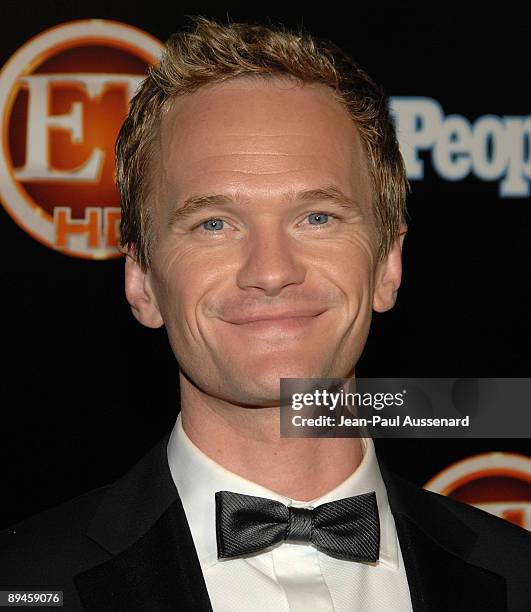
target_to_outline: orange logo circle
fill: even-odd
[[[531,531],[531,458],[517,453],[491,452],[472,456],[448,466],[426,484],[424,488],[472,505],[516,524]]]
[[[119,196],[114,180],[114,143],[127,111],[127,105],[150,64],[156,63],[163,47],[159,40],[136,28],[119,22],[103,20],[80,20],[59,25],[43,32],[27,42],[6,63],[0,75],[0,110],[2,118],[2,146],[0,156],[0,198],[9,215],[30,235],[49,247],[71,256],[93,259],[119,257],[118,249],[120,209]]]

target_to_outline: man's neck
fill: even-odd
[[[181,376],[181,408],[183,429],[192,442],[204,453],[224,468],[240,476],[287,497],[300,501],[307,501],[321,496],[336,487],[355,471],[362,459],[362,446],[359,438],[281,438],[279,425],[280,411],[278,407],[255,408],[243,407],[207,396]]]

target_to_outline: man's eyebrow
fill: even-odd
[[[229,204],[235,201],[232,197],[220,194],[213,194],[211,195],[196,195],[188,198],[184,201],[183,205],[172,212],[169,222],[170,227],[177,223],[179,221],[194,214],[195,213],[207,208]]]
[[[289,193],[284,197],[285,201],[321,202],[326,200],[351,212],[353,211],[363,215],[363,208],[360,202],[346,195],[338,188],[334,186],[328,186],[319,188]],[[240,197],[233,197],[221,194],[193,195],[185,199],[182,206],[173,211],[168,222],[170,227],[177,223],[181,220],[205,209],[213,207],[237,203],[244,204],[244,200]]]

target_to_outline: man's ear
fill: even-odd
[[[121,250],[125,255],[125,291],[127,300],[136,319],[145,326],[152,328],[157,328],[163,325],[163,320],[151,285],[149,273],[143,271],[137,260],[134,250],[125,247]]]
[[[392,308],[396,302],[398,289],[401,283],[402,265],[402,248],[405,235],[407,232],[407,225],[401,222],[399,233],[389,253],[384,261],[379,261],[377,265],[375,280],[375,288],[373,300],[373,309],[377,312],[384,312]]]

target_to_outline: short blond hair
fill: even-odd
[[[289,76],[300,84],[321,83],[329,86],[349,113],[359,132],[367,162],[373,199],[373,214],[379,237],[378,255],[381,260],[386,256],[399,233],[400,223],[406,220],[406,198],[410,188],[389,109],[389,100],[381,87],[344,52],[332,42],[314,37],[307,33],[289,31],[282,25],[272,26],[244,23],[223,24],[201,16],[190,17],[192,27],[173,34],[167,42],[159,66],[151,68],[131,102],[128,115],[121,128],[116,145],[116,178],[120,193],[122,210],[120,233],[121,246],[132,249],[140,266],[146,271],[150,266],[153,243],[152,210],[149,204],[151,181],[154,173],[162,108],[174,97],[192,93],[204,86],[244,76]]]

